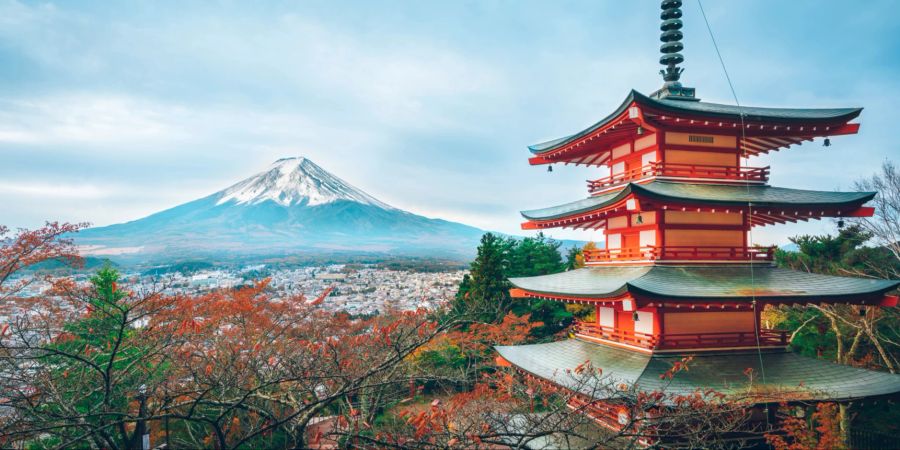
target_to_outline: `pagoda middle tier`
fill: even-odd
[[[607,166],[610,175],[588,182],[589,198],[552,207],[523,211],[523,229],[568,228],[605,230],[605,247],[584,253],[588,265],[703,263],[749,264],[772,261],[773,249],[750,246],[747,237],[750,227],[829,217],[870,217],[875,210],[863,205],[875,196],[875,192],[834,192],[787,189],[767,185],[769,169],[742,166],[741,159],[821,137],[856,133],[860,125],[848,123],[860,114],[860,108],[820,109],[745,108],[701,102],[693,98],[655,99],[633,91],[615,112],[592,127],[568,137],[532,146],[531,164],[567,163]]]

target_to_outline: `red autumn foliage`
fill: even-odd
[[[766,441],[776,450],[836,450],[846,448],[842,438],[837,404],[824,402],[816,405],[816,410],[808,418],[791,415],[783,417],[780,432],[766,434]],[[788,409],[787,404],[781,404],[782,409]]]
[[[76,248],[71,239],[64,236],[84,228],[88,224],[76,224],[49,222],[43,227],[32,230],[19,229],[15,234],[10,235],[10,229],[0,224],[0,300],[14,296],[35,279],[24,278],[14,283],[9,283],[13,274],[23,269],[45,261],[57,259],[69,264],[78,265],[81,261]]]

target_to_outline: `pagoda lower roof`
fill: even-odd
[[[633,193],[641,198],[681,204],[698,204],[716,206],[746,207],[749,203],[753,208],[783,208],[806,207],[820,209],[842,209],[850,207],[858,207],[875,197],[876,192],[841,192],[804,190],[775,187],[764,185],[735,185],[700,183],[686,183],[655,180],[645,184],[629,183],[619,190],[556,206],[533,210],[521,211],[522,216],[530,220],[553,220],[600,210],[615,205]]]
[[[836,108],[814,109],[751,107],[721,104],[681,99],[655,99],[632,90],[618,108],[611,114],[600,121],[577,133],[549,141],[529,146],[531,152],[538,155],[552,151],[585,137],[609,124],[621,116],[632,103],[659,114],[666,113],[693,117],[770,124],[814,123],[843,124],[857,117],[863,108]]]
[[[509,278],[511,284],[532,296],[563,299],[601,300],[619,297],[625,293],[673,301],[746,301],[755,299],[776,302],[843,301],[883,298],[884,294],[900,285],[900,281],[823,275],[768,266],[743,265],[710,265],[684,266],[666,265],[617,267],[613,266],[587,267],[555,274],[531,277]]]
[[[752,369],[753,381],[751,394],[756,394],[762,403],[795,400],[848,400],[900,393],[900,375],[857,368],[799,355],[788,350],[740,351],[705,353],[692,353],[693,359],[687,363],[687,370],[678,371],[671,380],[662,376],[686,356],[678,354],[645,354],[574,339],[569,339],[550,343],[529,345],[495,347],[499,354],[512,365],[534,376],[598,399],[616,395],[605,386],[633,385],[646,392],[660,391],[674,395],[689,394],[698,390],[712,389],[727,395],[743,395],[748,393],[749,380],[746,371]],[[602,376],[593,380],[579,379],[574,370],[588,361],[594,369],[602,369]]]

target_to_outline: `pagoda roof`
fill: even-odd
[[[900,281],[823,275],[768,266],[742,264],[738,265],[675,266],[671,265],[637,266],[609,266],[589,267],[548,275],[508,279],[514,286],[534,296],[545,296],[549,298],[610,299],[628,293],[675,301],[686,300],[748,301],[754,299],[776,301],[846,300],[862,297],[879,297],[900,285]]]
[[[776,108],[739,106],[682,99],[655,99],[642,94],[632,89],[627,97],[614,112],[598,122],[579,132],[568,136],[529,146],[529,150],[536,155],[550,152],[587,136],[611,123],[622,115],[634,103],[656,113],[665,113],[695,117],[736,121],[741,121],[742,113],[744,122],[780,124],[804,123],[827,123],[832,124],[845,123],[857,117],[863,108]]]
[[[593,368],[602,368],[603,378],[597,381],[604,383],[635,385],[644,392],[661,391],[674,395],[688,394],[698,390],[712,389],[724,394],[746,394],[748,385],[747,369],[752,369],[754,375],[753,392],[762,396],[771,396],[769,402],[788,400],[847,400],[900,393],[900,375],[857,368],[802,356],[787,350],[693,353],[687,369],[676,373],[672,379],[664,379],[663,375],[686,356],[679,354],[646,354],[573,339],[549,343],[529,345],[495,347],[499,354],[511,364],[532,375],[597,398],[609,390],[580,381],[573,374],[577,367],[589,360]]]
[[[602,209],[620,202],[632,193],[640,197],[679,203],[699,203],[726,206],[747,206],[749,202],[755,208],[764,207],[779,208],[784,207],[807,206],[818,208],[845,208],[851,206],[859,206],[875,197],[876,192],[840,192],[803,190],[775,187],[764,185],[729,185],[721,184],[672,182],[655,180],[645,184],[629,183],[620,190],[552,207],[522,211],[522,216],[530,220],[552,220]]]

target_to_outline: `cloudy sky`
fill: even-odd
[[[249,2],[229,1],[27,2],[0,0],[0,224],[30,228],[48,220],[89,221],[98,226],[127,221],[215,192],[287,156],[305,156],[384,201],[416,213],[463,222],[486,229],[520,233],[518,211],[566,202],[586,196],[584,180],[600,176],[600,169],[529,167],[527,145],[578,131],[614,110],[632,87],[647,94],[661,85],[658,70],[658,1],[359,1]],[[795,107],[865,106],[860,135],[835,138],[829,149],[812,143],[753,160],[752,165],[773,165],[771,184],[819,190],[847,189],[855,179],[872,174],[884,158],[900,159],[895,123],[900,115],[900,29],[895,1],[752,1],[705,0],[704,5],[743,105]],[[685,0],[685,81],[706,101],[731,103],[732,99],[695,0]],[[834,226],[829,222],[762,228],[754,232],[757,243],[783,243],[790,234],[826,232]],[[556,236],[593,238],[569,231]]]

